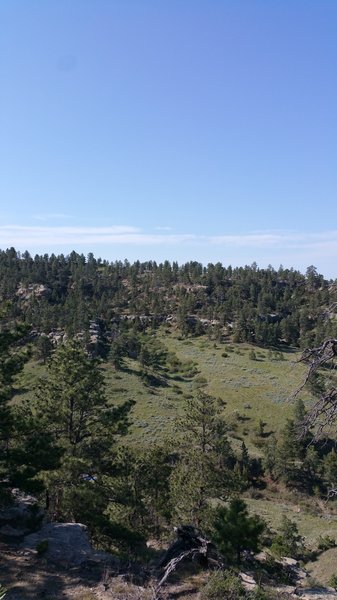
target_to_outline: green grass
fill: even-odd
[[[200,375],[208,381],[204,390],[216,397],[221,398],[226,404],[224,408],[224,416],[231,421],[241,415],[244,419],[244,423],[241,427],[241,433],[245,427],[252,431],[261,419],[267,423],[265,430],[278,432],[283,426],[287,418],[292,416],[292,404],[291,397],[303,380],[304,374],[303,366],[295,363],[301,354],[294,352],[283,352],[284,360],[279,361],[269,360],[267,350],[254,349],[259,360],[251,360],[249,356],[252,346],[242,344],[238,345],[217,344],[214,349],[214,342],[209,342],[204,338],[190,339],[188,343],[180,342],[172,336],[164,338],[165,343],[169,350],[175,351],[180,360],[190,360],[197,363]],[[228,353],[227,357],[223,357],[222,353]]]
[[[13,402],[14,404],[18,403],[22,400],[29,400],[33,398],[33,388],[37,385],[39,378],[45,374],[46,368],[43,364],[38,362],[34,360],[30,360],[30,361],[26,363],[23,370],[17,378],[16,383],[14,387],[14,393]]]
[[[185,371],[189,372],[185,365],[194,365],[195,377],[186,377],[183,372],[168,375],[166,387],[158,387],[152,388],[145,386],[140,377],[138,363],[132,360],[126,361],[127,371],[115,371],[109,365],[105,367],[109,397],[114,403],[130,398],[136,401],[133,414],[132,438],[148,442],[171,433],[175,418],[183,413],[186,398],[193,396],[200,387],[208,393],[223,401],[223,416],[239,437],[247,435],[253,437],[260,420],[266,422],[265,431],[278,433],[293,413],[292,395],[302,382],[304,375],[303,366],[295,363],[300,354],[295,352],[283,352],[284,360],[279,361],[269,360],[267,351],[257,349],[258,360],[250,360],[251,345],[232,345],[233,350],[228,351],[227,345],[219,344],[214,349],[214,343],[202,338],[190,339],[181,341],[176,336],[159,335],[161,341],[170,352],[174,352],[185,366]],[[225,351],[228,357],[221,356]]]
[[[319,536],[328,536],[334,538],[337,542],[337,510],[336,503],[327,504],[315,507],[313,499],[311,508],[310,505],[310,500],[307,499],[304,507],[297,503],[287,501],[283,501],[275,497],[271,500],[261,499],[260,500],[248,499],[247,502],[250,512],[257,514],[266,520],[273,531],[277,531],[281,524],[282,517],[285,516],[296,523],[299,533],[304,539],[304,546],[310,550],[317,551]],[[304,566],[312,579],[320,585],[329,585],[329,581],[332,575],[337,574],[337,548],[332,548],[323,552],[318,552],[316,559],[311,561]]]
[[[329,535],[337,540],[337,514],[326,511],[322,512],[317,508],[312,508],[308,510],[308,506],[302,506],[298,503],[275,498],[268,500],[264,499],[247,499],[246,501],[249,507],[251,513],[257,514],[266,520],[273,530],[277,531],[281,524],[284,515],[289,519],[295,521],[298,527],[299,534],[305,538],[305,546],[311,549],[317,548],[317,541],[319,537]]]
[[[331,577],[337,574],[337,548],[332,548],[322,553],[316,561],[313,561],[307,565],[307,569],[310,575],[313,579],[318,581],[321,585],[329,585]]]
[[[243,436],[251,454],[261,454],[260,450],[253,446],[259,420],[266,422],[265,432],[278,434],[293,411],[292,395],[303,381],[305,372],[303,365],[296,362],[300,355],[297,351],[283,351],[283,360],[271,360],[269,350],[254,348],[257,360],[252,360],[251,355],[252,346],[245,344],[216,344],[204,337],[181,340],[175,334],[159,331],[154,334],[168,350],[174,365],[174,354],[179,360],[175,369],[168,364],[161,373],[167,385],[151,387],[141,378],[141,368],[139,362],[129,359],[124,361],[124,369],[117,371],[108,363],[103,364],[109,402],[117,404],[129,399],[136,401],[132,413],[132,425],[127,438],[129,443],[147,446],[173,435],[175,419],[183,414],[187,398],[193,397],[199,387],[220,400],[224,418],[231,427],[231,437],[235,450],[239,452]],[[247,498],[250,511],[261,515],[275,531],[279,528],[283,514],[296,521],[301,535],[305,537],[307,546],[316,548],[319,536],[329,535],[337,539],[337,516],[332,505],[318,506],[317,501],[282,489],[273,489],[269,486],[259,499]],[[18,378],[14,403],[31,399],[33,395],[33,388],[39,377],[45,373],[45,366],[30,360]],[[336,570],[330,560],[337,558],[337,548],[324,552],[310,567],[313,576],[324,584]],[[301,395],[308,404],[311,400],[307,392]],[[321,562],[322,576],[318,576]]]
[[[112,365],[105,363],[103,367],[107,384],[107,395],[110,402],[118,404],[128,399],[135,400],[135,405],[132,412],[132,424],[130,435],[133,442],[146,444],[163,438],[171,433],[176,418],[183,414],[186,399],[194,395],[200,387],[210,394],[222,400],[223,416],[239,438],[244,436],[253,439],[260,419],[266,423],[265,432],[279,432],[285,424],[286,419],[292,415],[292,395],[304,378],[303,365],[295,364],[300,354],[292,351],[283,352],[284,361],[270,360],[267,350],[255,348],[256,360],[249,358],[252,347],[246,344],[216,344],[204,337],[181,340],[173,334],[169,335],[161,330],[155,334],[168,351],[175,354],[181,361],[177,371],[169,368],[164,374],[166,381],[166,386],[151,387],[142,380],[139,363],[134,360],[126,360],[124,369],[116,372]],[[30,361],[18,379],[15,402],[32,397],[32,390],[38,379],[45,371],[45,367],[35,361]]]

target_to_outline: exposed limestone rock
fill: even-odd
[[[88,561],[93,562],[106,562],[110,564],[118,562],[113,556],[107,553],[95,551],[91,546],[88,538],[86,525],[75,523],[50,523],[43,526],[39,532],[26,536],[22,544],[23,549],[39,550],[39,545],[43,542],[46,548],[44,554],[48,562],[59,565],[66,568],[76,567]]]
[[[24,301],[30,300],[32,298],[37,298],[48,297],[51,293],[51,289],[46,286],[42,284],[30,284],[26,286],[20,284],[18,288],[16,293],[19,298]]]
[[[298,562],[297,560],[290,557],[282,557],[281,561],[281,564],[292,567],[297,567],[299,563]]]
[[[243,587],[247,590],[254,590],[256,587],[257,589],[257,584],[253,577],[247,573],[241,572],[239,574]]]

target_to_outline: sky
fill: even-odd
[[[279,265],[304,271],[312,264],[327,278],[337,279],[337,0],[82,0],[47,2],[40,0],[3,0],[0,5],[0,248],[12,247],[33,254],[83,252],[111,260],[201,261],[236,266],[257,263],[260,268]]]

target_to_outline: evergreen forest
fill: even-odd
[[[259,584],[253,593],[260,598],[275,597],[275,582],[289,583],[282,556],[301,562],[321,585],[336,585],[337,531],[337,483],[335,358],[337,354],[337,283],[319,274],[313,265],[304,274],[292,269],[224,266],[220,264],[135,262],[108,261],[74,252],[66,256],[21,254],[12,248],[0,252],[0,513],[13,503],[13,490],[34,497],[48,523],[80,523],[86,526],[93,547],[146,570],[164,560],[162,588],[147,588],[144,598],[165,598],[165,587],[178,563],[185,560],[184,577],[199,576],[197,593],[202,600],[248,597],[237,576],[241,569],[256,573]],[[177,554],[168,555],[174,545],[174,528],[198,542]],[[255,557],[263,549],[266,558],[262,568]],[[186,558],[199,555],[192,568]],[[40,555],[47,551],[47,546],[37,548]],[[203,565],[200,548],[206,548]]]

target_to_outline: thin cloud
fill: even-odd
[[[163,246],[181,245],[193,247],[214,247],[250,249],[293,251],[315,250],[317,253],[326,255],[337,250],[337,230],[313,233],[309,233],[290,231],[270,231],[252,232],[244,234],[204,235],[197,235],[192,233],[180,234],[172,234],[168,228],[162,228],[156,233],[147,233],[136,227],[119,225],[103,227],[70,226],[42,226],[1,225],[0,230],[0,247],[14,246],[20,249],[34,247],[70,246],[85,245],[89,248],[97,244],[106,245]]]
[[[172,227],[166,226],[158,226],[154,228],[155,230],[160,231],[172,231]]]

